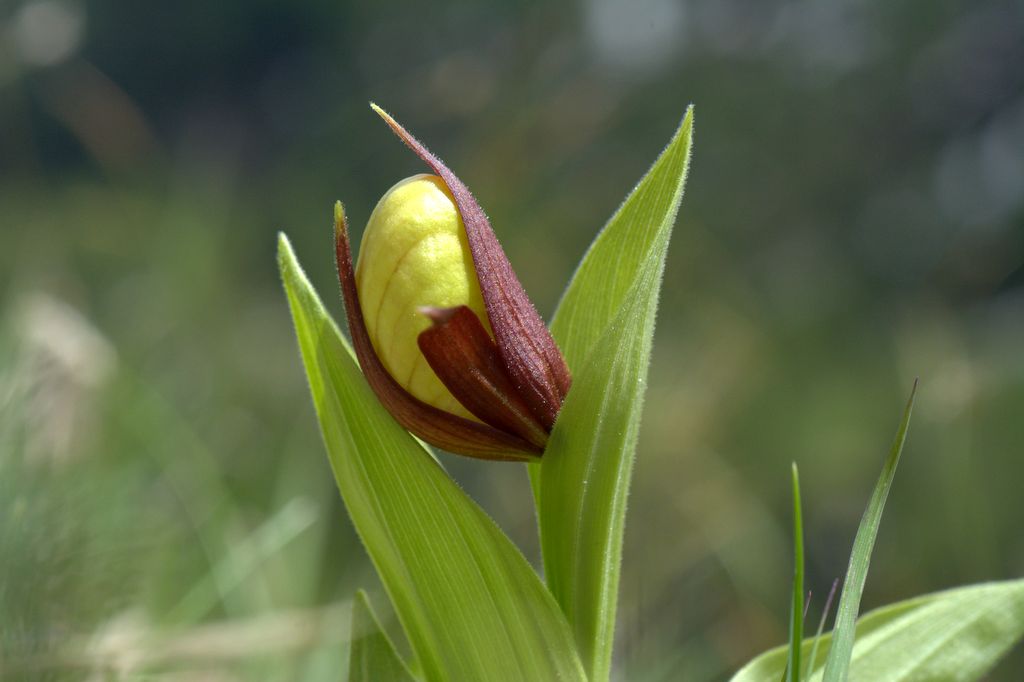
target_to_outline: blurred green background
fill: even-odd
[[[317,430],[274,261],[275,231],[286,230],[314,283],[341,317],[331,253],[331,203],[344,199],[358,234],[378,197],[398,179],[424,170],[366,106],[372,99],[393,113],[460,173],[487,210],[527,290],[547,316],[590,240],[666,143],[689,102],[696,104],[696,136],[690,178],[669,259],[628,521],[616,666],[622,680],[721,680],[758,651],[785,641],[790,571],[788,463],[801,466],[813,621],[833,579],[842,575],[853,534],[915,376],[922,380],[918,406],[866,585],[865,608],[945,587],[1024,574],[1024,9],[1019,2],[836,0],[580,0],[570,3],[129,2],[125,0],[6,0],[0,10],[0,677],[14,680],[326,680],[343,678],[349,598],[362,585],[386,615],[387,602],[339,501]],[[524,469],[445,457],[445,464],[536,562],[538,550]],[[992,678],[1019,681],[1024,658],[1019,651]]]

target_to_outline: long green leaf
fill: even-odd
[[[330,463],[347,510],[379,574],[427,680],[582,680],[585,676],[567,622],[543,584],[516,547],[425,451],[381,406],[361,374],[350,349],[301,270],[285,236],[279,239],[279,264]]]
[[[842,682],[846,677],[854,641],[856,620],[870,562],[871,555],[887,497],[892,484],[905,440],[913,408],[917,385],[916,379],[892,446],[856,534],[833,629],[833,642],[826,660],[824,678],[825,682]]]
[[[609,678],[627,493],[639,426],[659,291],[669,238],[683,191],[691,143],[692,114],[690,110],[666,150],[595,241],[568,288],[552,324],[552,330],[574,373],[574,382],[552,434],[540,467],[533,470],[545,572],[549,587],[571,623],[589,677],[599,682]]]
[[[349,673],[348,682],[414,682],[414,678],[400,658],[390,640],[382,629],[365,593],[359,590],[353,603],[352,620],[352,639],[349,663]]]
[[[1024,638],[1024,579],[974,585],[931,594],[879,608],[863,616],[856,624],[856,638],[849,670],[849,679],[853,682],[880,682],[906,680],[942,680],[946,682],[970,682],[981,679],[1009,650]],[[777,682],[785,669],[790,647],[782,646],[764,653],[752,660],[733,677],[731,682]],[[821,682],[823,669],[820,665],[814,668],[809,682]],[[830,649],[832,635],[823,635],[820,646]],[[803,640],[804,655],[813,647],[814,638]]]

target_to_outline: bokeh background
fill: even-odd
[[[789,463],[801,466],[813,620],[832,581],[843,574],[852,537],[915,376],[922,377],[918,408],[880,535],[864,601],[867,608],[932,590],[1024,574],[1024,7],[1015,1],[751,0],[580,0],[564,3],[131,2],[126,0],[8,0],[0,6],[0,672],[11,680],[342,680],[349,598],[364,586],[386,616],[388,605],[338,497],[319,437],[275,265],[275,232],[286,230],[313,281],[340,317],[330,243],[332,202],[343,198],[357,227],[391,183],[423,169],[366,106],[371,99],[386,107],[451,164],[480,198],[532,298],[547,316],[590,240],[666,143],[689,103],[696,104],[696,137],[689,184],[670,253],[627,528],[616,667],[621,680],[721,680],[760,650],[785,641],[790,572]],[[538,548],[525,474],[519,465],[488,465],[447,457],[446,465],[536,562]],[[1020,680],[1019,651],[991,679]]]

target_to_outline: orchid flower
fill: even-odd
[[[491,460],[529,461],[540,457],[571,383],[570,373],[558,347],[515,274],[484,213],[466,186],[432,153],[381,108],[373,106],[395,133],[436,175],[417,175],[397,183],[378,203],[365,229],[357,267],[353,265],[345,211],[340,201],[335,208],[336,259],[353,347],[364,374],[379,400],[402,426],[428,443],[454,453]]]

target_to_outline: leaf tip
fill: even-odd
[[[695,113],[695,105],[691,103],[687,107],[683,118],[680,124],[680,129],[692,130]]]
[[[294,261],[294,254],[289,240],[285,232],[279,230],[277,242],[277,257],[279,268],[282,272],[289,268],[292,261]]]
[[[912,386],[911,392],[905,408],[902,427],[900,428],[904,429],[909,425],[910,417],[914,408],[919,385],[919,377],[915,377]]]

